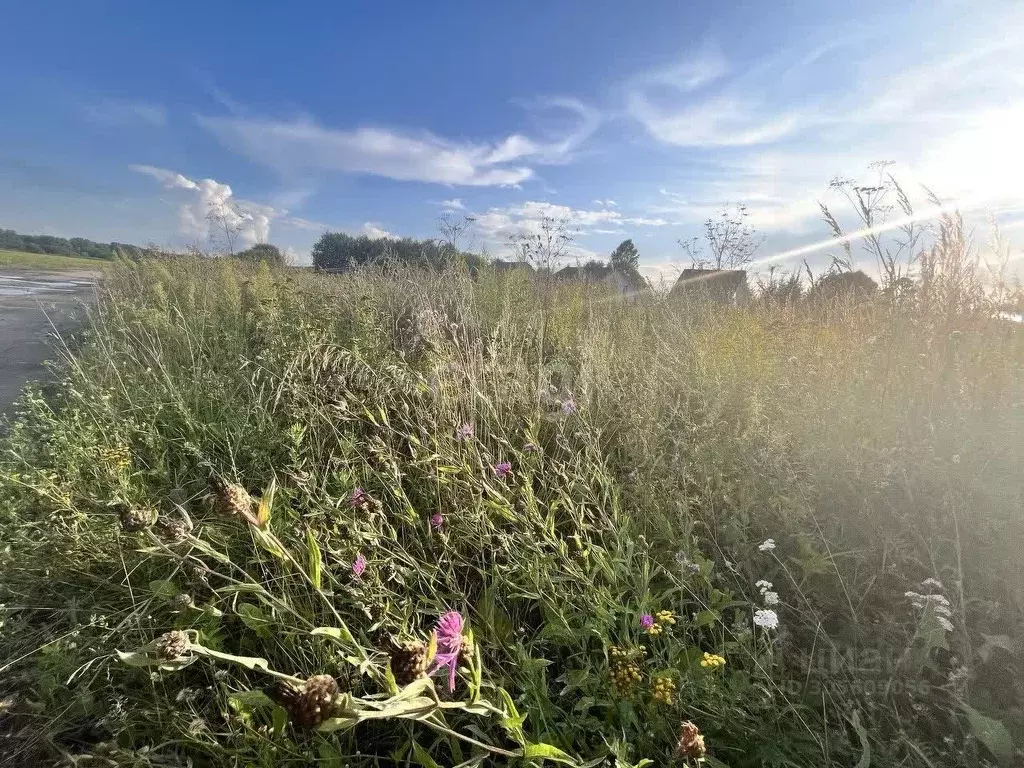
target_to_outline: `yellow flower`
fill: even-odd
[[[723,656],[706,652],[705,652],[699,664],[704,668],[717,669],[725,665],[726,660]]]
[[[652,697],[654,701],[665,704],[673,704],[673,696],[676,690],[676,686],[672,679],[666,676],[655,676],[652,682]]]
[[[675,625],[676,620],[672,612],[667,610],[663,610],[657,613],[656,617],[658,624],[666,624]]]
[[[660,624],[652,624],[647,630],[648,634],[653,635],[660,635],[663,631],[664,627]]]

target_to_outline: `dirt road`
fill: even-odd
[[[92,297],[95,274],[88,272],[48,272],[0,269],[0,412],[6,412],[27,381],[45,378],[44,361],[54,356],[53,344],[55,331],[67,331],[83,318],[85,305]]]

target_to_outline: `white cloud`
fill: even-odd
[[[141,123],[153,126],[164,126],[167,121],[167,112],[164,106],[152,103],[114,99],[105,99],[94,103],[88,104],[83,107],[83,114],[87,120],[98,125],[111,126],[125,126],[137,123]]]
[[[377,224],[372,222],[365,222],[361,228],[360,233],[365,235],[372,239],[397,239],[397,236],[381,227]]]
[[[452,211],[457,210],[465,210],[465,205],[461,198],[453,198],[455,199],[445,200],[440,203],[440,206],[444,209]]]
[[[535,176],[531,165],[565,162],[574,150],[597,126],[597,114],[575,100],[557,99],[544,102],[542,108],[571,116],[575,126],[557,140],[537,140],[515,133],[495,143],[451,141],[427,132],[412,133],[379,127],[362,127],[347,129],[326,127],[308,118],[284,120],[264,118],[198,116],[198,122],[226,146],[286,174],[314,170],[373,174],[398,180],[472,186],[516,186]]]
[[[285,212],[272,207],[236,198],[230,186],[210,178],[194,181],[177,172],[148,165],[132,165],[129,169],[158,180],[166,189],[178,189],[188,191],[190,199],[179,207],[179,232],[182,236],[204,240],[215,240],[223,235],[225,228],[237,234],[238,243],[244,247],[260,242],[266,242],[269,237],[271,220],[284,216]]]

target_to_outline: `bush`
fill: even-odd
[[[283,253],[275,246],[265,243],[258,243],[247,249],[242,251],[235,255],[235,258],[251,263],[256,264],[263,262],[273,266],[284,266],[286,263],[286,259]]]
[[[538,294],[528,274],[362,270],[336,279],[308,273],[284,276],[263,265],[184,259],[116,265],[83,347],[49,400],[28,391],[0,455],[0,583],[7,614],[0,635],[11,759],[41,765],[71,754],[80,765],[539,764],[542,758],[589,765],[696,764],[702,736],[710,765],[968,765],[1011,757],[1021,738],[1022,498],[1024,346],[1023,334],[980,316],[920,317],[879,302],[818,315],[810,306],[687,307],[647,294],[625,301],[605,285],[548,285]],[[453,663],[415,682],[437,626],[436,661]]]

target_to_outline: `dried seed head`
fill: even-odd
[[[427,666],[427,649],[424,643],[419,641],[409,641],[397,645],[390,655],[390,667],[396,682],[400,686],[405,686],[425,674]]]
[[[121,508],[119,514],[119,518],[122,529],[126,532],[131,533],[139,532],[152,526],[157,520],[158,516],[156,511],[152,509],[144,507],[130,507],[126,506]]]
[[[294,703],[289,709],[293,721],[300,726],[314,729],[333,716],[340,691],[338,684],[331,675],[317,675],[307,679],[295,696]]]
[[[173,597],[173,604],[176,611],[186,611],[196,607],[192,596],[187,593],[179,593]]]
[[[222,516],[249,519],[254,501],[244,487],[212,477],[210,483],[213,489],[215,510]]]
[[[706,755],[706,749],[703,736],[701,735],[697,726],[689,721],[682,723],[679,741],[677,747],[677,753],[682,757],[687,759],[698,760],[702,758]]]
[[[172,630],[157,638],[153,646],[154,654],[159,658],[170,661],[178,659],[184,656],[192,645],[186,632],[179,630]]]
[[[160,524],[162,535],[168,542],[175,543],[184,540],[190,532],[190,527],[183,520],[176,518],[170,519],[161,519]]]

